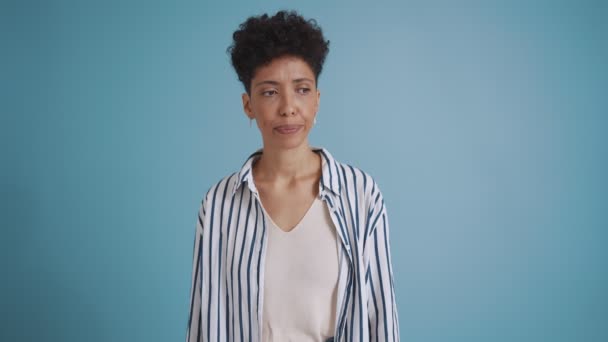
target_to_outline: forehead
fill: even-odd
[[[301,58],[293,56],[284,56],[273,59],[267,64],[259,67],[256,71],[253,80],[258,81],[266,80],[281,81],[286,81],[295,79],[308,78],[314,81],[314,74],[310,66]]]

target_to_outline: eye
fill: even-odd
[[[263,91],[262,94],[264,96],[271,96],[277,93],[277,91],[275,90],[265,90],[267,91]]]
[[[298,93],[302,94],[306,94],[310,92],[310,88],[302,87],[304,88],[299,88],[297,89]]]

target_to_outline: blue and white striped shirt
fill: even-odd
[[[246,160],[240,170],[221,179],[208,190],[200,206],[194,241],[190,309],[186,335],[187,342],[213,341],[261,342],[264,281],[264,261],[267,242],[267,223],[252,176],[252,164],[263,152],[259,149]],[[336,161],[325,148],[311,147],[314,152],[319,153],[323,159],[322,174],[319,184],[319,196],[327,205],[340,240],[337,311],[334,341],[399,341],[399,329],[389,239],[389,225],[383,197],[376,183],[370,175],[355,167]]]

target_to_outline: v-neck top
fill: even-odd
[[[186,342],[212,341],[262,342],[263,308],[267,295],[279,297],[280,293],[270,284],[265,294],[266,282],[283,285],[287,280],[276,281],[277,276],[266,276],[266,263],[271,269],[279,254],[275,249],[282,244],[263,213],[260,198],[253,180],[252,168],[256,159],[263,155],[263,149],[259,149],[247,157],[241,168],[212,184],[202,198],[196,219],[192,255],[192,270],[189,313],[186,325]],[[338,161],[326,148],[310,146],[311,150],[323,158],[322,171],[317,194],[327,207],[337,235],[338,267],[337,311],[333,336],[329,339],[337,342],[354,341],[376,341],[399,342],[399,321],[391,257],[389,220],[382,192],[373,177],[360,168]],[[306,232],[311,227],[303,224],[294,231],[283,233],[284,238],[298,239],[297,246],[316,253],[306,259],[293,256],[294,251],[288,250],[280,259],[298,266],[295,260],[311,262],[310,266],[301,266],[298,273],[290,276],[299,277],[301,273],[315,271],[304,280],[323,279],[329,266],[325,263],[321,264],[316,256],[329,246],[322,237],[319,245],[306,242]],[[283,287],[296,292],[311,303],[309,318],[327,309],[318,305],[318,300],[303,290],[293,287]],[[273,236],[271,246],[275,251],[268,257],[267,250],[270,232]],[[286,312],[304,304],[292,299]],[[322,317],[318,322],[330,320]],[[333,231],[326,227],[324,232]]]
[[[337,234],[326,205],[318,196],[299,223],[290,231],[286,232],[275,224],[265,210],[263,211],[268,223],[268,242],[265,269],[264,293],[262,321],[262,340],[266,342],[281,341],[315,342],[323,341],[334,335],[336,312],[338,275],[338,243]]]

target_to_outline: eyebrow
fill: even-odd
[[[259,86],[263,84],[277,85],[281,84],[279,82],[271,80],[265,80],[259,82],[254,85],[254,88]],[[308,78],[299,78],[292,81],[294,84],[303,82],[307,81],[313,83],[314,83],[313,80],[312,80]]]

